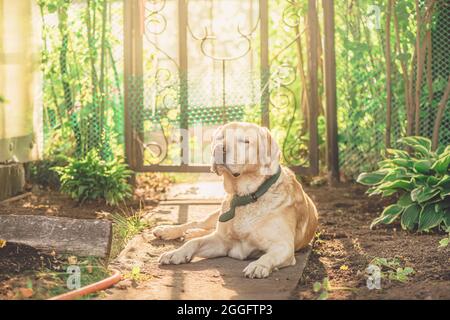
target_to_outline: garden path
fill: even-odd
[[[157,239],[152,235],[151,230],[146,230],[131,240],[123,251],[112,264],[126,274],[131,275],[133,268],[135,281],[128,279],[124,280],[113,288],[106,291],[103,297],[107,299],[287,299],[291,298],[304,269],[310,253],[310,247],[296,254],[296,266],[286,268],[276,271],[267,279],[247,279],[243,277],[242,271],[250,261],[240,261],[226,257],[213,259],[194,259],[191,263],[182,265],[158,266],[157,261],[160,254],[183,245],[183,241],[164,241]],[[145,217],[158,224],[173,223],[182,223],[203,217],[219,207],[220,199],[224,193],[221,181],[209,174],[202,174],[196,183],[181,183],[173,185],[167,193],[167,200],[163,201]]]

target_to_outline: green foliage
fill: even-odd
[[[439,246],[440,248],[444,248],[448,247],[450,240],[450,234],[449,232],[449,236],[445,238],[440,240],[439,242]]]
[[[322,282],[315,282],[313,285],[313,291],[316,293],[320,293],[318,300],[327,300],[329,295],[329,291],[331,291],[332,290],[328,277],[325,277]]]
[[[414,269],[410,267],[401,267],[400,259],[394,258],[390,259],[382,258],[377,257],[372,260],[370,264],[375,265],[379,267],[381,271],[381,277],[401,282],[407,282],[410,276],[415,273]]]
[[[143,214],[143,210],[136,211],[132,211],[131,213],[121,212],[123,213],[115,213],[111,215],[113,223],[113,237],[111,253],[111,257],[114,257],[118,255],[129,240],[134,236],[138,234],[146,228],[150,227],[149,223],[142,219]]]
[[[149,225],[142,220],[142,211],[139,211],[129,216],[122,214],[113,214],[112,217],[114,223],[115,233],[117,233],[119,237],[125,241],[129,240],[135,235],[139,233],[145,229]]]
[[[128,169],[126,165],[115,159],[110,161],[103,161],[95,150],[91,150],[86,156],[80,159],[70,158],[66,166],[56,167],[53,169],[60,175],[61,187],[61,191],[69,195],[82,203],[89,199],[104,199],[109,205],[116,205],[123,201],[131,196],[131,187],[127,181],[132,172]]]
[[[112,21],[121,15],[121,4],[105,0],[94,0],[79,2],[68,0],[38,0],[42,23],[42,70],[44,78],[43,94],[44,108],[44,136],[47,144],[56,145],[54,137],[58,135],[70,148],[71,156],[84,156],[92,149],[99,150],[102,158],[108,159],[118,151],[122,155],[123,139],[123,76],[117,64],[118,57],[114,52],[121,49],[122,38],[113,32]],[[45,153],[49,158],[53,155]]]
[[[417,226],[417,231],[426,231],[439,226],[450,228],[450,145],[435,152],[431,150],[431,140],[421,137],[407,137],[398,141],[406,146],[409,151],[391,149],[387,150],[388,157],[378,163],[379,167],[377,171],[361,174],[358,178],[358,182],[371,187],[368,191],[368,195],[380,195],[384,197],[396,195],[400,197],[396,203],[385,208],[381,215],[372,222],[371,228],[380,223],[389,224],[400,218],[402,229],[413,230]]]

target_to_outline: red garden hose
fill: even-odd
[[[112,269],[113,273],[111,276],[100,281],[72,291],[47,299],[50,300],[71,300],[85,296],[89,294],[104,290],[112,286],[122,280],[122,275],[118,270]]]

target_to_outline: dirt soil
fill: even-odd
[[[328,293],[328,299],[450,299],[450,248],[439,248],[439,241],[447,235],[443,233],[424,233],[420,234],[403,231],[398,222],[388,225],[378,225],[372,230],[368,229],[371,221],[379,215],[385,205],[390,204],[389,200],[377,198],[369,198],[364,194],[366,189],[357,185],[348,184],[332,188],[326,186],[305,188],[318,206],[320,218],[319,233],[313,251],[298,288],[297,297],[301,299],[317,299],[320,294],[313,291],[314,282],[322,282],[324,278],[328,277],[332,288]],[[407,282],[403,283],[396,280],[381,279],[381,290],[367,288],[367,275],[365,270],[374,258],[400,259],[401,267],[412,267],[415,272]]]
[[[129,213],[133,210],[138,210],[143,207],[150,207],[155,206],[164,195],[166,189],[170,182],[164,177],[149,175],[142,175],[138,176],[139,187],[135,190],[135,194],[132,200],[127,201],[126,205],[122,205],[118,207],[109,206],[103,201],[87,201],[81,205],[76,201],[67,196],[59,192],[48,189],[42,189],[37,186],[33,186],[31,195],[20,200],[3,204],[0,203],[0,215],[4,214],[27,215],[40,215],[66,217],[84,219],[102,219],[107,218],[110,214],[115,212],[124,213]]]
[[[156,174],[138,175],[139,186],[135,191],[133,199],[118,207],[109,206],[103,201],[88,201],[81,205],[76,201],[65,195],[47,188],[41,188],[37,186],[29,187],[30,195],[19,200],[0,204],[0,215],[14,214],[19,215],[39,215],[65,217],[80,219],[111,219],[111,214],[129,215],[141,210],[151,210],[164,195],[166,189],[170,182],[163,176]],[[0,299],[17,299],[30,298],[35,299],[48,298],[49,288],[54,291],[49,293],[58,294],[62,292],[51,288],[61,285],[60,276],[54,276],[63,270],[63,264],[67,264],[67,259],[55,252],[45,253],[24,245],[8,243],[3,247],[0,241]],[[35,289],[32,296],[29,289],[30,285]]]
[[[4,247],[0,248],[0,300],[5,299],[21,299],[41,296],[41,292],[44,286],[41,285],[41,290],[32,291],[33,285],[38,281],[43,285],[44,281],[47,286],[50,279],[43,279],[43,274],[38,275],[33,271],[57,272],[61,271],[63,262],[60,258],[54,254],[50,254],[39,251],[29,246],[7,243]]]
[[[325,186],[305,188],[318,206],[320,217],[319,233],[303,277],[293,298],[306,299],[318,299],[319,293],[313,291],[313,285],[327,277],[331,283],[328,299],[450,299],[450,248],[439,248],[439,241],[447,235],[440,233],[427,233],[419,234],[403,231],[398,223],[377,226],[374,230],[369,230],[370,223],[390,201],[377,198],[369,198],[364,194],[365,188],[350,184],[345,184],[335,188]],[[78,218],[106,218],[113,209],[100,202],[90,202],[80,206],[74,201],[56,192],[42,191],[19,201],[0,206],[0,214],[32,214],[62,216]],[[9,277],[17,277],[28,270],[53,269],[59,265],[52,255],[39,253],[32,248],[8,245],[0,250],[0,299],[7,299],[17,297],[17,290],[12,293],[4,275],[9,271]],[[369,290],[366,286],[367,276],[365,271],[373,258],[399,259],[402,267],[411,267],[415,271],[405,283],[383,278],[381,282],[381,290]],[[131,206],[139,207],[142,202],[138,197]],[[147,198],[148,190],[142,189],[141,199]],[[27,286],[23,275],[17,280],[24,282],[23,286]],[[156,197],[164,194],[162,189]]]
[[[6,274],[20,274],[21,272],[43,268],[54,270],[59,270],[61,263],[54,255],[46,254],[28,246],[8,243],[0,250],[0,281],[3,280]]]

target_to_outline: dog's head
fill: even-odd
[[[237,178],[243,175],[251,173],[258,173],[262,175],[271,175],[276,173],[279,165],[279,159],[280,153],[279,148],[268,129],[254,124],[241,122],[232,122],[217,129],[213,136],[213,140],[211,145],[212,159],[212,171],[219,175],[229,175],[230,177]]]

